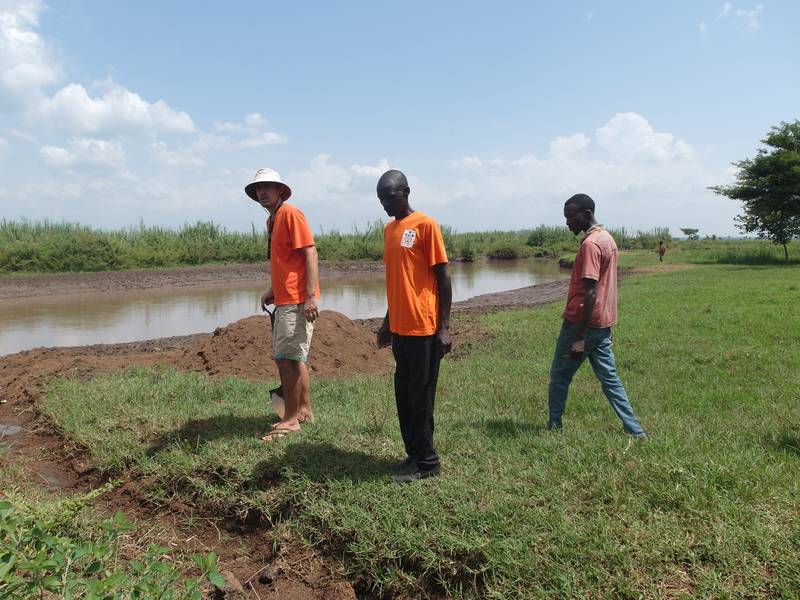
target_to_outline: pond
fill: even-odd
[[[102,343],[116,343],[206,332],[254,314],[261,314],[259,300],[264,288],[263,282],[212,287],[171,289],[92,295],[77,295],[60,298],[36,298],[0,303],[0,356],[36,347],[75,346]],[[560,269],[555,261],[535,259],[450,264],[454,301],[464,300],[478,295],[508,290],[565,278],[569,272]],[[321,310],[337,310],[352,319],[382,316],[386,312],[385,284],[382,272],[363,275],[322,279]]]

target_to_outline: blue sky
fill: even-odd
[[[600,222],[635,229],[697,227],[705,234],[734,235],[738,204],[707,191],[707,186],[732,181],[731,162],[753,155],[770,126],[800,117],[799,2],[494,2],[281,2],[149,2],[0,0],[0,217],[75,221],[99,227],[128,227],[139,223],[169,225],[208,219],[238,230],[262,223],[264,214],[241,191],[259,166],[280,170],[315,230],[348,229],[384,218],[373,191],[378,177],[386,168],[399,168],[410,176],[413,206],[462,231],[560,224],[563,200],[579,190],[595,197]]]

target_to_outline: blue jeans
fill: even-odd
[[[574,360],[570,357],[569,350],[578,326],[564,319],[557,342],[555,353],[550,371],[548,428],[562,429],[562,422],[569,386],[574,375],[587,357],[608,401],[622,422],[626,433],[637,437],[646,435],[633,411],[625,390],[617,373],[615,359],[611,347],[612,343],[611,328],[587,328],[585,337],[586,349],[580,360]]]

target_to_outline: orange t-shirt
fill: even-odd
[[[303,213],[296,207],[284,202],[274,216],[274,224],[272,232],[272,243],[270,265],[272,287],[275,305],[299,304],[306,300],[307,293],[306,258],[301,249],[310,246],[314,246],[313,234]],[[321,295],[317,284],[316,299]],[[266,226],[269,228],[269,219]]]
[[[396,334],[410,336],[424,336],[433,335],[438,327],[439,296],[433,266],[448,262],[441,232],[436,220],[417,211],[400,220],[396,219],[387,224],[384,231],[384,260],[386,267],[386,285],[390,331]]]
[[[618,249],[612,236],[602,226],[598,225],[592,228],[581,244],[573,266],[566,308],[563,314],[563,318],[573,323],[579,324],[586,293],[586,285],[584,279],[596,280],[596,300],[588,326],[594,328],[604,328],[614,326],[617,321],[617,277]]]

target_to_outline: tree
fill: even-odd
[[[699,239],[699,229],[695,228],[680,228],[682,232],[686,235],[688,240],[695,240]]]
[[[736,217],[737,227],[746,232],[756,232],[759,237],[769,239],[774,243],[783,245],[785,259],[788,263],[788,244],[791,239],[800,236],[800,119],[791,123],[782,122],[777,126],[773,126],[765,139],[760,141],[768,147],[759,149],[755,157],[733,163],[739,170],[736,176],[736,185],[709,187],[716,193],[743,202],[744,214]]]

